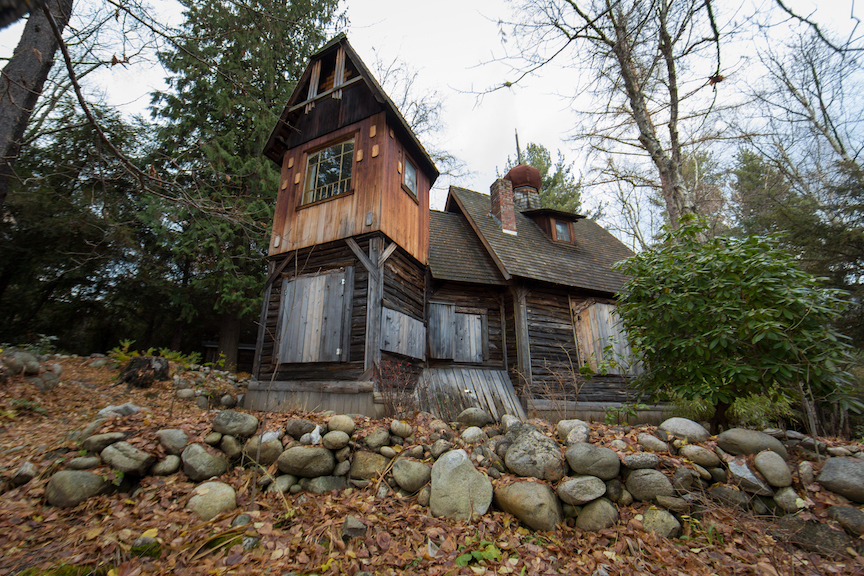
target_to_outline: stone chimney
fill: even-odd
[[[501,226],[503,232],[509,234],[516,235],[516,228],[515,211],[513,199],[513,187],[511,181],[499,178],[490,186],[491,206],[491,213]]]
[[[519,164],[511,169],[504,178],[512,183],[513,193],[513,197],[515,208],[521,212],[523,211],[541,208],[539,192],[541,185],[541,181],[539,170],[530,166]]]

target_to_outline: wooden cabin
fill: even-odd
[[[631,253],[625,246],[589,218],[540,208],[538,170],[519,165],[493,184],[490,196],[451,186],[445,212],[429,212],[429,191],[439,174],[433,162],[395,106],[342,35],[337,36],[310,60],[263,152],[282,169],[269,252],[269,264],[251,384],[245,406],[255,409],[316,409],[381,416],[383,396],[396,372],[422,407],[450,420],[468,405],[482,406],[499,419],[506,412],[525,418],[527,409],[543,411],[546,403],[612,403],[626,400],[626,375],[637,368],[619,367],[602,377],[573,379],[584,363],[597,369],[607,359],[610,340],[626,356],[626,340],[616,331],[613,296],[625,279],[609,267]]]

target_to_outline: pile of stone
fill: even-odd
[[[193,364],[184,369],[180,369],[173,375],[174,393],[176,398],[181,400],[194,401],[200,408],[205,410],[218,407],[230,409],[242,405],[246,389],[248,388],[249,378],[238,378],[234,373],[217,369],[207,366],[201,366]]]
[[[189,435],[181,429],[161,429],[157,436],[167,456],[160,460],[130,444],[125,433],[82,434],[82,447],[89,455],[73,459],[50,479],[45,495],[50,505],[72,506],[112,488],[107,479],[86,470],[103,464],[131,476],[183,473],[198,485],[188,506],[205,521],[237,506],[234,488],[217,480],[232,465],[258,463],[260,488],[290,495],[303,491],[318,493],[369,487],[379,497],[415,498],[435,516],[475,520],[495,505],[535,530],[554,530],[569,516],[580,530],[596,531],[612,527],[619,521],[619,508],[639,502],[651,503],[640,517],[644,529],[672,539],[680,534],[683,515],[694,516],[710,501],[767,515],[784,516],[780,523],[803,546],[825,554],[846,553],[864,533],[864,513],[856,506],[833,506],[828,513],[844,530],[794,515],[807,507],[805,486],[815,482],[855,503],[864,503],[864,453],[855,444],[834,450],[797,437],[734,428],[714,438],[698,422],[672,417],[655,430],[639,433],[635,443],[603,435],[582,420],[559,421],[553,435],[508,415],[497,425],[481,409],[468,409],[459,416],[460,422],[449,424],[426,415],[412,425],[398,420],[359,433],[351,416],[326,413],[315,419],[294,419],[278,430],[262,431],[255,415],[229,410],[218,411],[202,443],[189,443]],[[813,464],[806,459],[793,470],[789,465],[789,449],[807,456],[811,448],[830,455],[815,478]]]
[[[0,357],[0,383],[6,382],[7,376],[22,375],[42,392],[50,391],[56,387],[62,373],[62,367],[56,360],[55,356],[47,356],[41,357],[26,351],[18,350],[12,350]]]

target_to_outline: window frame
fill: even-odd
[[[319,146],[312,147],[304,152],[304,171],[302,181],[302,191],[301,189],[299,208],[304,208],[317,205],[326,202],[353,194],[355,189],[354,171],[354,167],[356,156],[358,136],[358,132],[353,132],[349,134],[337,139],[329,141]],[[309,184],[310,170],[310,161],[313,156],[331,148],[343,145],[350,141],[352,142],[352,146],[349,163],[351,175],[350,176],[350,185],[347,190],[322,198],[316,200],[312,200],[308,197],[315,188],[308,188]],[[346,155],[343,150],[342,156]],[[341,165],[340,167],[340,177],[341,175]],[[345,180],[343,177],[339,181]]]
[[[550,217],[551,222],[552,236],[555,241],[570,244],[574,244],[573,238],[574,236],[573,223],[569,221],[552,217]],[[568,238],[563,239],[559,236],[558,223],[565,225],[567,230]]]
[[[403,151],[402,156],[402,168],[400,178],[400,182],[401,188],[415,200],[419,197],[419,165],[411,159],[406,152]],[[406,180],[409,164],[414,172],[414,185],[416,190],[412,190],[406,183]]]

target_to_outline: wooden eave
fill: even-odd
[[[311,58],[304,72],[299,79],[276,125],[271,133],[261,153],[281,167],[282,157],[288,146],[284,134],[293,129],[293,120],[303,113],[305,105],[320,98],[328,97],[335,91],[362,81],[385,112],[389,124],[398,131],[401,140],[408,148],[412,156],[429,179],[431,188],[440,173],[428,153],[395,105],[351,46],[345,33],[340,33],[325,45]],[[314,62],[323,58],[327,53],[341,46],[344,50],[346,56],[357,70],[359,75],[310,99],[306,99],[301,89],[311,77]]]

